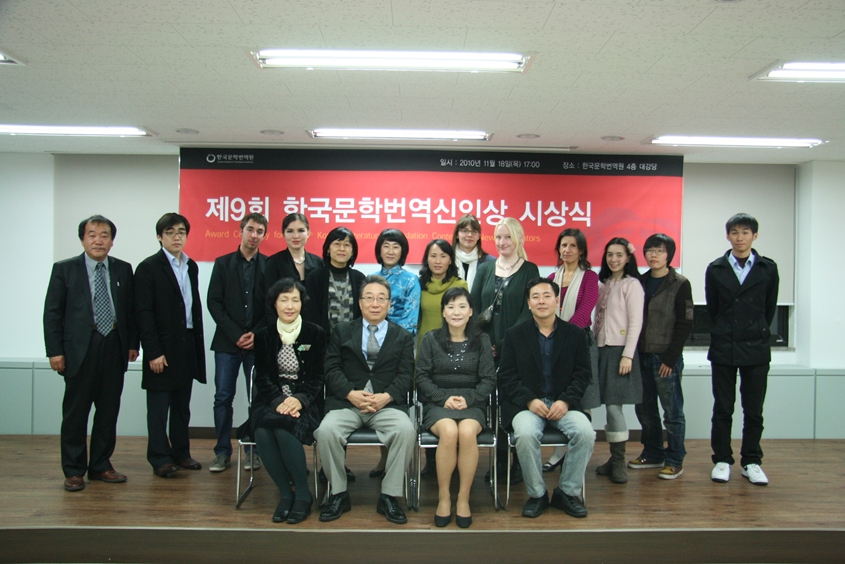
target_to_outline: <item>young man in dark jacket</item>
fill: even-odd
[[[692,330],[693,306],[690,282],[670,266],[676,250],[676,243],[667,235],[659,233],[650,236],[644,244],[644,257],[650,268],[641,279],[645,293],[643,325],[638,344],[643,384],[643,402],[636,406],[636,413],[642,427],[643,454],[627,463],[631,469],[660,468],[658,478],[670,480],[679,477],[683,472],[685,428],[684,403],[681,381],[683,366],[683,347]],[[658,397],[664,412],[664,421],[668,436],[667,448],[663,446],[662,429],[658,409]]]
[[[711,432],[712,460],[715,465],[710,478],[717,482],[727,482],[730,477],[730,467],[734,460],[730,442],[733,410],[735,402],[737,369],[741,378],[740,391],[744,417],[741,457],[742,475],[755,485],[767,485],[769,480],[761,468],[762,453],[760,442],[763,429],[763,410],[771,352],[769,341],[771,324],[776,311],[779,280],[776,262],[753,251],[752,246],[758,235],[758,221],[749,215],[740,213],[730,218],[726,224],[727,238],[733,248],[709,265],[705,277],[705,289],[708,312],[712,320],[711,341],[708,358],[711,362],[714,403]]]

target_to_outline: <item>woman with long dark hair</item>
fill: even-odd
[[[450,485],[452,476],[457,466],[460,481],[456,509],[456,522],[460,528],[468,528],[472,521],[469,500],[470,489],[477,468],[478,458],[477,436],[486,423],[485,408],[489,395],[496,386],[495,370],[489,337],[474,327],[471,297],[466,288],[454,287],[444,292],[441,301],[442,326],[428,333],[423,337],[417,359],[416,381],[420,399],[423,403],[423,426],[439,437],[436,458],[436,465],[439,489],[438,504],[434,520],[437,527],[445,527],[451,520],[451,506]]]
[[[310,273],[323,266],[323,261],[320,257],[305,250],[305,246],[311,234],[307,217],[300,213],[290,213],[282,220],[282,229],[287,248],[269,257],[266,265],[265,278],[268,288],[281,278],[292,278],[303,282]]]
[[[644,302],[644,292],[640,282],[633,245],[625,238],[617,237],[610,240],[606,245],[599,277],[601,283],[597,305],[595,326],[598,351],[598,377],[601,402],[606,406],[607,414],[606,436],[610,447],[611,458],[596,469],[596,474],[608,476],[613,483],[627,483],[625,452],[629,433],[623,412],[623,405],[642,403],[642,384],[637,347],[639,335],[643,324]]]

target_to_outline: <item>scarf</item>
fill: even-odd
[[[580,287],[585,271],[578,267],[567,289],[564,299],[561,301],[558,313],[558,317],[565,321],[569,321],[575,312]],[[562,284],[565,266],[561,265],[555,273],[554,280],[562,289]]]
[[[467,253],[461,250],[459,246],[455,246],[455,255],[457,260],[461,263],[468,265],[468,269],[465,275],[464,270],[459,264],[458,273],[459,277],[466,280],[469,288],[471,289],[475,277],[478,259],[478,253],[477,249],[473,249],[471,252]]]
[[[302,318],[300,314],[293,323],[289,324],[282,323],[281,319],[277,319],[276,328],[283,344],[287,345],[291,345],[295,343],[300,333],[302,325]]]

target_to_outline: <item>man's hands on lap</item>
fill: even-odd
[[[562,400],[558,400],[553,403],[551,407],[547,407],[542,400],[535,398],[529,402],[527,407],[531,412],[540,417],[552,421],[556,421],[564,417],[569,410],[568,404]]]

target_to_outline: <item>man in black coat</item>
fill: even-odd
[[[404,523],[408,520],[395,498],[404,494],[404,474],[416,444],[416,433],[407,412],[406,397],[412,385],[414,354],[414,339],[409,332],[386,318],[390,307],[390,284],[382,277],[374,275],[366,278],[358,298],[363,317],[352,321],[339,323],[331,334],[324,365],[326,386],[326,414],[320,426],[315,432],[319,453],[331,485],[331,496],[320,515],[320,521],[333,521],[352,508],[347,489],[347,477],[344,467],[346,442],[349,435],[362,426],[371,427],[389,450],[376,511],[393,523]]]
[[[207,307],[217,326],[210,348],[215,352],[215,381],[214,418],[217,442],[214,448],[215,457],[209,468],[211,472],[222,472],[229,466],[232,453],[231,432],[233,421],[233,404],[239,370],[243,366],[248,396],[250,392],[250,376],[254,363],[254,332],[265,324],[264,274],[266,267],[266,257],[259,252],[259,246],[267,232],[267,220],[261,213],[250,213],[243,218],[240,225],[241,241],[238,250],[217,258],[214,264],[207,295]],[[261,467],[256,455],[246,457],[245,469]]]
[[[587,510],[583,504],[582,485],[587,464],[593,452],[595,433],[590,420],[581,407],[584,393],[591,380],[591,368],[584,330],[557,317],[559,294],[559,286],[547,277],[528,281],[525,291],[528,306],[533,318],[509,329],[505,335],[498,374],[503,427],[514,432],[515,445],[529,497],[523,508],[523,517],[537,518],[550,505],[576,518],[587,517]],[[557,429],[569,438],[568,448],[558,485],[550,502],[543,478],[540,442],[546,427]]]
[[[115,447],[117,422],[127,363],[136,360],[139,346],[133,306],[133,272],[130,264],[109,256],[116,234],[116,226],[104,216],[95,215],[79,223],[78,234],[84,250],[83,254],[54,264],[45,301],[43,320],[46,352],[51,368],[66,378],[61,435],[62,466],[66,478],[64,486],[67,491],[77,491],[85,488],[84,477],[87,471],[89,479],[113,483],[125,482],[127,477],[113,469],[110,459]],[[86,446],[88,420],[92,403],[96,409],[91,433],[90,458]]]
[[[734,462],[731,440],[732,417],[735,403],[737,369],[741,378],[740,391],[744,417],[741,457],[742,475],[755,485],[768,485],[768,479],[761,467],[763,453],[759,445],[763,429],[763,407],[767,385],[767,376],[771,359],[770,326],[776,313],[779,278],[776,263],[753,250],[752,245],[758,235],[758,221],[750,215],[741,213],[730,218],[726,224],[727,238],[733,248],[709,265],[705,275],[705,289],[707,308],[712,322],[711,341],[708,358],[711,362],[714,402],[711,432],[712,460],[715,465],[710,478],[716,482],[727,482],[730,477],[730,467]]]
[[[165,477],[183,468],[193,470],[201,470],[201,465],[191,458],[188,431],[190,419],[190,403],[193,379],[205,384],[206,374],[202,318],[203,313],[198,290],[198,266],[183,251],[191,227],[187,218],[176,213],[167,213],[156,223],[156,233],[162,249],[138,265],[135,275],[135,308],[143,351],[143,372],[142,387],[147,391],[148,459],[157,475]]]

